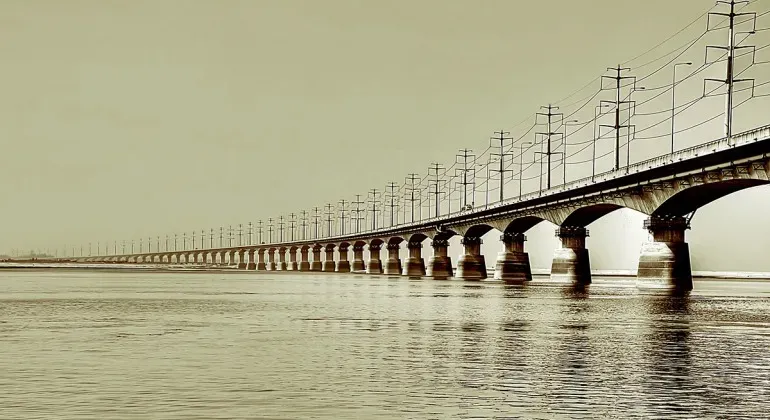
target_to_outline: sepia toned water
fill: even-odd
[[[597,279],[586,292],[538,281],[523,288],[495,282],[477,283],[347,275],[342,276],[299,274],[44,271],[38,272],[0,272],[0,419],[97,419],[528,418],[767,418],[770,405],[770,281],[696,281],[695,290],[687,299],[641,293],[629,279]]]

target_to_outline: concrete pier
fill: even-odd
[[[247,270],[255,270],[256,268],[255,254],[256,250],[252,249],[251,249],[249,250],[248,251],[248,257]]]
[[[637,285],[642,288],[653,287],[662,287],[685,291],[690,291],[693,287],[689,250],[689,246],[685,241],[685,231],[690,228],[687,220],[683,217],[652,216],[644,222],[644,226],[653,237],[653,241],[642,244],[637,277]]]
[[[267,271],[276,271],[277,266],[276,265],[276,261],[275,248],[271,248],[266,251],[267,260],[266,267]]]
[[[556,250],[552,265],[550,278],[554,280],[582,284],[591,284],[591,276],[589,254],[585,246],[585,238],[589,236],[589,231],[585,227],[577,226],[562,226],[556,230],[556,235],[561,239],[562,247]]]
[[[364,244],[358,244],[353,246],[354,257],[352,264],[351,271],[358,272],[365,271],[365,263],[363,259]]]
[[[464,254],[460,256],[458,260],[456,277],[468,280],[482,280],[487,278],[487,270],[484,256],[481,252],[482,239],[479,237],[464,237],[462,241],[464,248]]]
[[[429,260],[427,268],[427,275],[435,279],[446,279],[453,276],[453,270],[450,257],[448,255],[448,249],[449,241],[446,239],[434,239],[431,244],[434,250],[433,256]]]
[[[219,264],[223,266],[228,264],[226,260],[227,258],[226,253],[227,255],[226,251],[221,251],[219,255],[220,255]]]
[[[276,270],[281,271],[286,271],[287,269],[287,265],[285,257],[286,257],[286,248],[282,247],[278,248],[276,252],[278,257],[277,260],[277,265]]]
[[[309,252],[309,247],[304,246],[300,248],[300,260],[297,270],[303,272],[310,271]]]
[[[241,269],[245,269],[247,268],[247,264],[245,259],[245,255],[246,251],[244,250],[240,250],[238,251],[239,259],[238,268]]]
[[[348,260],[348,250],[349,244],[345,243],[341,243],[338,248],[339,254],[339,259],[336,263],[335,272],[341,272],[346,273],[351,271],[350,263]]]
[[[383,271],[380,256],[381,248],[381,244],[379,243],[377,244],[370,244],[369,247],[370,258],[368,263],[366,266],[366,273],[371,274],[382,274]]]
[[[229,258],[228,265],[233,266],[237,265],[236,264],[236,255],[237,251],[233,250],[229,252]]]
[[[324,249],[324,258],[322,268],[322,272],[334,272],[336,267],[334,260],[334,251],[335,245],[327,245]]]
[[[295,247],[290,247],[288,250],[288,254],[287,271],[296,271],[298,270],[298,266],[296,257],[297,253],[297,248]]]
[[[265,249],[260,248],[256,251],[258,259],[256,267],[257,272],[258,271],[264,271],[268,268],[267,267],[265,260]]]
[[[401,263],[399,255],[400,245],[399,243],[389,243],[387,246],[388,255],[388,259],[386,261],[384,269],[384,273],[388,275],[401,275],[402,269]]]
[[[422,243],[418,241],[411,242],[408,242],[407,247],[409,252],[409,256],[404,263],[403,268],[402,275],[412,277],[422,277],[426,275],[426,269],[424,261],[421,255]]]
[[[313,256],[313,260],[310,264],[310,271],[323,271],[323,264],[321,259],[321,255],[322,245],[316,245],[312,247]]]
[[[505,250],[499,253],[497,258],[494,278],[511,283],[521,283],[532,280],[531,268],[528,254],[524,250],[524,243],[527,237],[522,233],[505,233],[499,238],[504,244]]]

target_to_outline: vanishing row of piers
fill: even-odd
[[[396,275],[439,279],[456,278],[468,280],[483,280],[488,278],[488,268],[482,250],[482,237],[477,234],[466,234],[461,241],[463,251],[454,266],[449,253],[449,239],[454,232],[437,233],[430,242],[434,254],[426,262],[422,255],[423,242],[429,237],[422,233],[414,233],[407,238],[397,237],[327,243],[309,243],[293,245],[261,245],[227,249],[183,251],[140,255],[92,258],[88,261],[166,264],[207,264],[236,267],[243,270],[357,273]],[[683,235],[689,224],[683,217],[669,219],[651,218],[644,225],[652,235],[653,241],[643,245],[639,263],[638,277],[688,290],[692,288],[688,246]],[[561,248],[556,249],[551,268],[551,279],[580,284],[591,284],[590,260],[586,242],[589,232],[587,228],[580,226],[562,226],[555,230],[561,241]],[[495,262],[493,278],[513,283],[531,281],[532,275],[528,254],[524,249],[526,235],[522,232],[505,231],[500,238],[504,245]],[[405,242],[408,256],[402,260],[400,252]],[[383,260],[383,247],[388,252]],[[352,248],[352,261],[348,256]]]

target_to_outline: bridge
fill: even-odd
[[[494,263],[494,278],[513,283],[530,281],[532,277],[528,254],[525,250],[526,232],[540,222],[549,221],[557,226],[555,234],[562,241],[553,258],[550,277],[555,280],[583,284],[591,283],[590,259],[586,241],[591,223],[620,208],[628,208],[649,215],[643,226],[650,234],[651,240],[641,247],[637,274],[640,284],[661,284],[683,290],[693,288],[688,244],[684,238],[693,214],[700,208],[731,193],[770,182],[770,125],[768,125],[609,171],[471,210],[460,210],[414,222],[327,237],[233,247],[73,258],[76,262],[89,262],[234,265],[243,270],[360,273],[395,275],[441,279],[452,277],[469,280],[482,280],[488,278],[488,263],[481,252],[482,236],[494,228],[500,231],[504,249]],[[460,235],[463,249],[454,265],[450,256],[449,238]],[[422,243],[429,238],[434,254],[426,263],[422,255]],[[398,255],[403,246],[408,250],[408,257],[402,260]]]

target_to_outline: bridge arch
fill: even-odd
[[[467,230],[463,236],[467,238],[473,237],[474,238],[480,238],[492,230],[495,227],[487,224],[478,224],[472,226]]]
[[[674,194],[657,207],[652,214],[652,216],[683,216],[689,214],[702,207],[718,199],[739,191],[749,188],[762,185],[766,185],[770,182],[759,179],[732,179],[728,180],[708,183],[689,187]]]
[[[523,216],[512,220],[507,224],[503,231],[504,234],[523,233],[527,232],[530,229],[547,219],[536,216]]]
[[[577,208],[568,215],[561,224],[562,226],[585,227],[606,215],[619,209],[625,207],[618,204],[612,203],[599,203]]]

